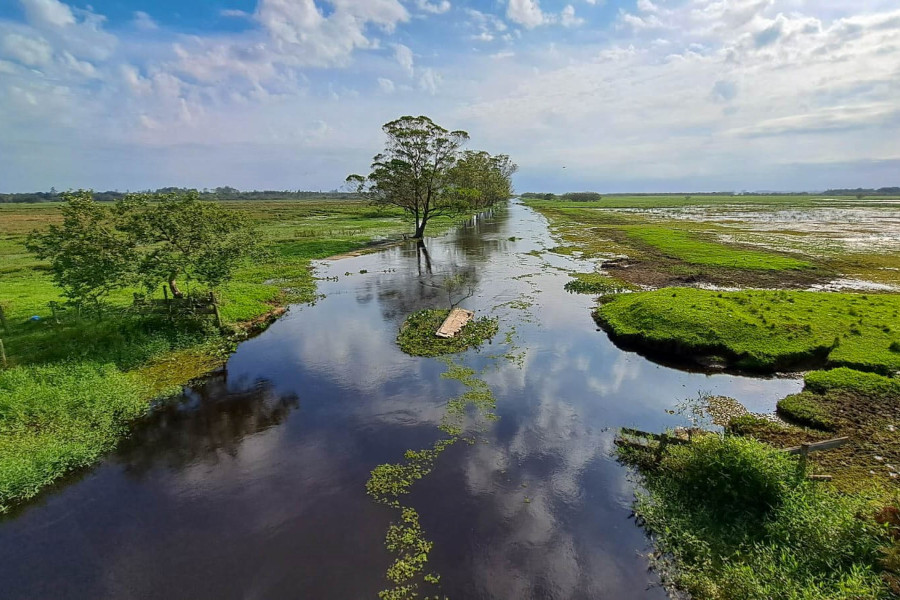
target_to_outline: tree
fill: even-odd
[[[436,216],[454,214],[466,208],[467,204],[454,189],[451,178],[452,169],[457,164],[459,149],[470,138],[465,131],[448,131],[425,116],[405,116],[385,124],[382,128],[387,137],[384,151],[373,158],[370,174],[366,177],[351,174],[347,179],[348,183],[356,184],[358,193],[378,204],[398,206],[411,215],[415,221],[414,238],[422,239],[428,221]]]
[[[516,172],[517,167],[506,154],[493,156],[484,151],[476,151],[466,150],[462,155],[451,170],[450,179],[461,200],[465,200],[474,208],[479,209],[488,208],[500,201],[509,199],[512,195],[511,176]]]
[[[126,286],[134,280],[137,257],[135,240],[117,227],[119,222],[111,207],[97,204],[89,191],[77,191],[60,194],[66,203],[62,209],[63,225],[51,225],[45,232],[34,231],[28,236],[26,247],[42,259],[49,259],[53,279],[63,290],[63,294],[75,304],[91,303],[98,305],[103,297],[113,290]]]
[[[200,200],[196,190],[159,196],[133,195],[119,202],[116,207],[123,220],[121,228],[129,234],[142,251],[137,270],[148,289],[154,289],[160,280],[167,282],[175,298],[184,294],[176,284],[180,277],[197,280],[214,288],[228,279],[242,260],[258,251],[258,238],[245,216],[213,202]]]

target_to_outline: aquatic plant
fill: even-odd
[[[478,347],[493,337],[499,330],[498,319],[487,317],[475,319],[466,324],[454,338],[438,338],[435,333],[449,314],[450,310],[432,309],[425,309],[409,316],[401,328],[397,341],[402,351],[413,356],[438,356],[461,352],[473,347]]]
[[[439,428],[449,436],[439,440],[429,448],[405,451],[402,462],[380,464],[373,469],[366,484],[367,493],[378,502],[400,510],[400,518],[389,526],[384,545],[396,556],[385,574],[392,587],[378,592],[381,600],[405,600],[419,597],[419,587],[422,583],[437,584],[441,578],[433,573],[425,573],[432,542],[427,539],[419,521],[419,515],[414,509],[401,503],[401,498],[409,492],[413,484],[432,472],[435,462],[445,450],[460,440],[473,441],[464,436],[464,423],[469,410],[473,411],[476,431],[484,431],[486,421],[495,420],[496,399],[487,384],[475,370],[447,359],[448,370],[441,377],[458,381],[467,389],[463,393],[448,402]]]

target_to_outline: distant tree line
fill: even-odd
[[[292,199],[309,200],[329,198],[344,199],[354,199],[359,198],[358,193],[334,190],[324,192],[320,191],[286,190],[243,191],[227,186],[209,189],[193,190],[188,188],[166,187],[144,191],[139,193],[159,195],[164,194],[175,194],[196,193],[200,199],[237,200],[251,201],[256,200],[277,200]],[[48,192],[36,192],[0,194],[0,203],[32,203],[65,201],[64,197],[53,188]],[[125,197],[129,192],[112,191],[92,192],[94,202],[115,202]]]
[[[900,196],[900,187],[883,187],[881,188],[831,189],[821,192],[781,192],[775,191],[741,192],[727,191],[705,192],[689,192],[627,193],[606,194],[610,196],[632,196],[636,197],[649,196],[684,196],[688,199],[692,196],[725,196],[730,195],[753,196],[769,196],[773,195],[784,196],[855,196],[859,198],[867,196]],[[596,201],[602,198],[601,194],[594,192],[572,192],[561,194],[538,192],[526,192],[519,195],[523,198],[551,200],[582,201]]]
[[[884,187],[876,189],[868,188],[844,189],[832,189],[826,190],[823,194],[825,195],[842,196],[857,196],[861,195],[866,196],[896,196],[900,195],[900,187]]]

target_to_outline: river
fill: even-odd
[[[615,347],[591,319],[592,297],[565,293],[566,270],[587,269],[578,260],[545,252],[556,244],[543,217],[518,202],[426,242],[424,250],[412,242],[363,256],[321,262],[317,267],[323,298],[312,306],[295,306],[264,333],[241,344],[223,371],[152,413],[120,448],[96,467],[72,477],[0,521],[0,597],[5,598],[191,598],[261,598],[370,599],[387,586],[384,574],[393,557],[384,546],[385,533],[398,511],[372,501],[364,484],[376,464],[400,461],[406,449],[426,448],[442,436],[438,428],[448,400],[461,392],[459,382],[441,377],[448,367],[440,360],[406,356],[395,345],[399,325],[416,309],[448,305],[440,283],[450,273],[466,272],[475,285],[461,306],[499,317],[501,332],[491,344],[457,359],[480,370],[496,396],[498,419],[471,444],[454,444],[403,501],[417,510],[428,539],[434,543],[427,569],[441,575],[440,584],[421,591],[457,599],[665,599],[657,575],[648,569],[649,541],[630,516],[635,479],[612,455],[616,427],[627,426],[656,430],[686,422],[666,409],[701,392],[738,397],[751,411],[771,411],[778,399],[801,388],[801,381],[691,372],[663,366]],[[516,360],[495,358],[507,350]]]

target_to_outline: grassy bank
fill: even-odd
[[[879,503],[864,495],[847,496],[800,477],[796,459],[758,442],[734,436],[708,435],[689,445],[671,448],[657,464],[638,451],[622,450],[623,459],[638,467],[646,492],[639,496],[634,512],[654,536],[659,552],[658,565],[668,585],[689,592],[693,597],[714,600],[790,600],[809,599],[855,600],[887,598],[896,560],[889,560],[897,550],[891,534],[897,534],[896,527],[877,523],[885,513]]]
[[[720,292],[688,288],[666,288],[654,291],[620,295],[610,298],[597,308],[596,317],[615,338],[650,352],[682,357],[715,356],[736,367],[767,371],[805,366],[847,366],[887,374],[900,369],[900,294],[857,294],[750,290],[738,292]]]
[[[241,267],[231,281],[218,290],[226,332],[224,336],[210,322],[170,319],[137,311],[131,307],[133,289],[114,293],[102,317],[77,315],[67,310],[54,320],[48,303],[63,301],[44,264],[24,250],[26,234],[60,220],[59,204],[0,205],[0,300],[8,326],[0,331],[8,359],[8,368],[0,371],[0,512],[36,494],[44,486],[73,469],[92,464],[128,432],[129,423],[146,412],[152,400],[219,366],[241,336],[265,326],[287,303],[312,301],[317,293],[309,261],[364,247],[371,243],[398,237],[409,229],[398,211],[377,210],[360,201],[227,202],[223,204],[248,212],[256,222],[268,253],[268,259]],[[435,220],[430,234],[452,226],[452,219]]]

